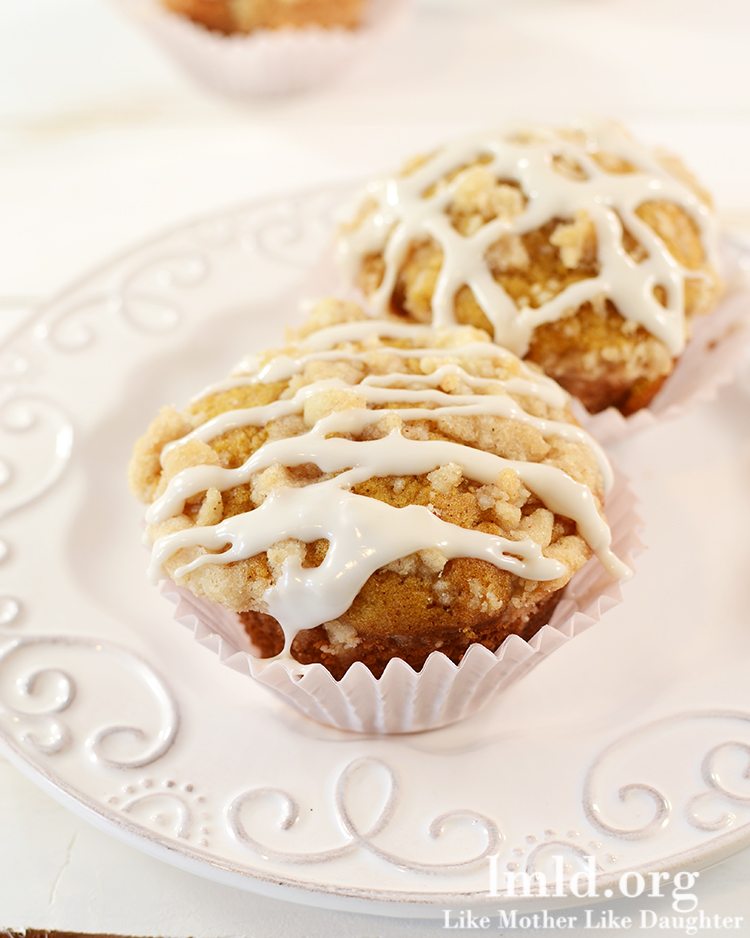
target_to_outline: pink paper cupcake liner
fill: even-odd
[[[315,27],[300,29],[262,30],[246,35],[224,35],[216,33],[164,8],[158,0],[118,0],[120,7],[136,21],[184,71],[215,91],[235,97],[252,97],[290,94],[307,90],[330,81],[365,55],[374,41],[381,39],[402,21],[409,5],[409,0],[369,0],[364,23],[355,30]]]
[[[252,654],[252,647],[238,616],[217,604],[199,598],[168,580],[162,583],[162,592],[175,606],[175,620],[190,629],[198,642],[216,653],[223,663],[265,686],[312,719],[339,729],[372,734],[396,734],[427,730],[454,723],[478,711],[497,692],[520,678],[548,655],[596,623],[604,613],[622,600],[622,583],[612,580],[597,559],[593,557],[570,582],[550,621],[529,642],[515,635],[509,636],[494,653],[480,644],[471,645],[457,666],[441,652],[433,652],[418,673],[402,659],[391,659],[380,678],[375,678],[366,666],[356,662],[340,680],[335,680],[322,664],[303,665],[291,659],[260,659]],[[606,505],[613,538],[613,549],[630,567],[643,546],[638,535],[641,527],[634,496],[627,482],[619,474]]]

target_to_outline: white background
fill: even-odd
[[[413,21],[336,86],[304,97],[242,104],[215,98],[190,84],[112,4],[99,0],[1,0],[0,17],[0,333],[33,306],[90,267],[151,232],[227,204],[331,180],[363,177],[462,129],[486,127],[512,117],[559,120],[590,115],[614,116],[635,126],[641,134],[681,152],[715,193],[724,224],[750,233],[750,4],[737,0],[417,0]],[[227,890],[167,868],[109,840],[65,813],[0,761],[0,926],[183,936],[416,936],[441,934],[439,927],[308,910]],[[706,913],[746,914],[750,933],[750,853],[702,874],[697,892]]]

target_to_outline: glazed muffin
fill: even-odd
[[[489,133],[455,143],[412,161],[396,176],[371,184],[339,238],[339,251],[348,279],[361,288],[375,312],[438,325],[469,324],[487,331],[497,342],[539,366],[595,413],[613,405],[626,415],[648,405],[672,371],[690,335],[692,320],[714,308],[721,291],[717,267],[717,233],[709,196],[676,158],[644,148],[616,124],[562,129],[536,127]]]
[[[163,4],[170,10],[186,17],[196,23],[213,31],[229,34],[247,34],[260,29],[298,29],[312,26],[351,29],[361,24],[365,0],[162,0]]]
[[[474,642],[495,651],[510,633],[528,638],[546,622],[569,580],[595,553],[615,577],[626,570],[610,550],[611,534],[601,509],[611,470],[598,445],[572,420],[568,395],[559,386],[472,327],[436,328],[368,318],[356,305],[330,299],[321,303],[287,347],[242,363],[229,380],[204,391],[184,411],[164,407],[135,448],[130,469],[131,488],[145,503],[154,577],[165,576],[198,596],[236,612],[261,656],[291,655],[299,663],[320,662],[338,679],[358,660],[379,676],[390,659],[401,658],[417,670],[438,649],[456,663]]]

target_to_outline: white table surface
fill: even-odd
[[[417,0],[413,22],[336,87],[302,98],[241,104],[215,98],[191,85],[115,8],[101,0],[5,0],[0,5],[0,336],[33,305],[93,265],[153,231],[233,202],[338,179],[362,177],[459,130],[484,127],[511,117],[551,119],[591,115],[616,115],[650,138],[682,152],[715,193],[724,223],[750,234],[750,53],[750,4],[742,0]],[[440,927],[305,909],[229,890],[170,869],[98,833],[61,809],[0,759],[0,927],[195,936],[346,936],[437,935]],[[750,933],[750,851],[702,874],[696,891],[704,912],[747,916],[745,935]],[[651,906],[668,913],[668,902]]]

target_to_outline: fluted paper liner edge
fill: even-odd
[[[416,732],[454,723],[479,710],[495,693],[517,680],[552,652],[595,624],[607,610],[622,602],[622,583],[613,580],[594,556],[570,582],[548,625],[543,626],[528,642],[516,635],[508,636],[495,653],[479,644],[470,645],[458,666],[440,652],[433,652],[418,673],[401,659],[393,658],[377,680],[365,665],[356,662],[338,682],[321,664],[302,665],[292,660],[259,659],[252,654],[250,642],[237,615],[215,603],[199,598],[168,580],[162,582],[162,592],[176,607],[174,615],[179,623],[190,629],[197,642],[217,654],[223,663],[267,687],[312,719],[341,729],[365,733],[386,734]],[[632,567],[635,556],[644,548],[639,536],[641,526],[632,489],[619,473],[606,505],[615,552]]]
[[[134,19],[183,70],[214,90],[235,97],[273,96],[301,92],[329,81],[360,59],[372,43],[399,23],[408,9],[410,0],[371,0],[362,25],[352,30],[312,26],[300,29],[258,30],[249,34],[225,35],[213,32],[163,7],[159,0],[118,0],[120,8]]]

